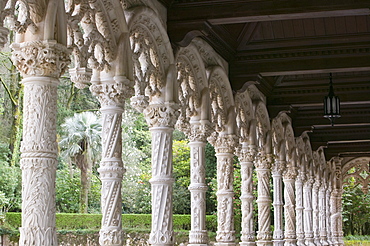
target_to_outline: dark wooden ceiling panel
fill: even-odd
[[[309,132],[313,149],[323,147],[327,158],[335,156],[351,156],[370,155],[370,12],[368,0],[299,0],[173,0],[162,0],[163,4],[168,7],[168,32],[173,45],[186,45],[195,37],[203,37],[229,64],[229,73],[231,85],[234,91],[241,89],[246,81],[258,81],[257,87],[265,94],[270,117],[275,117],[279,111],[285,110],[292,119],[293,128],[297,137],[305,131]],[[323,117],[323,98],[328,94],[329,73],[333,73],[334,92],[341,98],[341,118],[336,120],[334,127],[331,126],[329,120]]]

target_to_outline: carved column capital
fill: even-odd
[[[42,76],[49,77],[58,78],[64,73],[68,66],[70,62],[70,52],[67,47],[63,45],[58,43],[54,40],[46,40],[42,41],[32,41],[21,43],[16,43],[12,44],[13,54],[12,59],[15,65],[21,73],[23,77],[36,76]]]
[[[174,103],[165,103],[161,104],[153,104],[144,109],[144,114],[147,122],[150,128],[157,127],[169,127],[173,128],[176,123],[178,116],[179,116],[178,105]]]
[[[288,165],[283,174],[283,178],[286,180],[295,180],[297,176],[297,172],[295,167],[290,165]]]
[[[125,99],[130,97],[133,91],[132,87],[134,83],[128,79],[124,76],[114,76],[112,82],[106,83],[95,83],[90,86],[90,90],[94,96],[97,96],[102,106],[103,107],[112,106],[116,106],[123,107],[124,103],[125,103]]]
[[[256,158],[257,152],[256,148],[252,147],[247,147],[249,148],[239,148],[236,152],[238,153],[236,153],[241,163],[242,162],[254,162]]]
[[[91,69],[84,67],[82,68],[75,68],[69,69],[70,79],[74,84],[76,88],[81,89],[85,88],[91,81],[92,73],[92,69]]]
[[[216,153],[234,153],[236,145],[237,145],[238,141],[238,139],[236,135],[232,134],[217,134],[215,131],[209,138],[208,136],[208,141],[215,147]]]
[[[188,131],[185,132],[188,137],[190,142],[205,142],[207,141],[207,137],[211,135],[212,129],[211,124],[208,122],[204,123],[190,124],[190,130],[188,127]]]
[[[262,154],[260,153],[257,155],[256,168],[261,169],[271,169],[272,165],[274,161],[273,159],[273,155],[271,154]]]

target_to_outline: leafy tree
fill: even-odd
[[[354,178],[349,178],[352,180],[343,186],[344,190],[342,198],[343,212],[343,230],[346,235],[370,235],[370,194],[364,194],[360,186],[355,184]]]
[[[97,115],[91,112],[82,112],[84,113],[76,114],[72,118],[67,118],[64,124],[62,124],[63,132],[59,143],[61,150],[61,155],[67,163],[74,164],[81,170],[80,181],[81,179],[80,202],[80,213],[87,213],[88,203],[88,196],[90,188],[90,184],[93,167],[99,160],[99,156],[101,152],[101,124]]]

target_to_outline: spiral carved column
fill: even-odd
[[[304,175],[302,171],[299,171],[299,173],[297,177],[295,182],[296,196],[296,224],[297,244],[299,246],[305,246],[304,222],[304,214],[303,193],[303,185]]]
[[[319,189],[319,196],[318,194],[319,200],[319,225],[320,243],[323,245],[328,245],[327,237],[326,224],[326,190],[324,181]]]
[[[124,106],[125,98],[130,97],[130,90],[129,86],[131,82],[123,76],[116,76],[116,77],[101,81],[98,83],[93,83],[90,87],[91,92],[97,97],[101,104],[102,120],[102,159],[98,170],[102,183],[101,198],[102,220],[99,241],[100,245],[109,246],[118,246],[123,245],[122,230],[122,203],[121,188],[123,175],[125,171],[122,160],[122,130],[121,126],[122,122],[122,114],[124,110]]]
[[[312,196],[313,216],[313,225],[314,239],[315,245],[320,246],[321,246],[319,228],[319,188],[321,183],[320,180],[316,179],[314,185],[313,183]]]
[[[333,245],[338,246],[343,246],[344,244],[343,240],[342,221],[342,179],[341,158],[334,158],[335,166],[336,170],[335,171],[335,180],[333,190],[331,194],[331,226]]]
[[[272,160],[272,154],[267,154],[261,153],[257,157],[256,166],[256,170],[258,181],[258,196],[257,200],[258,208],[258,225],[257,240],[256,242],[257,246],[268,246],[272,245],[271,219],[271,209],[270,186],[270,175]]]
[[[312,189],[313,183],[314,181],[312,177],[308,177],[305,183],[304,184],[304,189],[303,187],[304,192],[303,196],[304,210],[304,224],[305,240],[305,244],[308,246],[315,246],[314,239],[313,227],[312,198]]]
[[[283,204],[284,206],[282,194],[283,196],[282,183],[282,171],[286,164],[286,160],[278,160],[274,167],[273,168],[272,174],[274,191],[273,194],[274,219],[274,223],[273,242],[274,246],[279,246],[284,245],[284,241],[283,222]]]
[[[209,241],[206,226],[206,193],[207,187],[205,179],[205,151],[206,139],[210,132],[210,126],[206,123],[199,122],[199,124],[191,124],[191,131],[187,134],[189,138],[191,170],[190,177],[190,184],[189,188],[191,195],[191,230],[189,233],[189,246],[207,246]]]
[[[25,246],[34,245],[57,246],[57,242],[55,224],[55,184],[58,150],[56,134],[57,90],[60,75],[63,74],[69,62],[69,53],[66,47],[54,41],[32,41],[18,44],[13,44],[13,61],[23,76],[24,92],[23,137],[21,148],[21,159],[20,164],[22,171],[22,226],[20,229],[20,238],[19,245]]]
[[[253,212],[253,202],[254,198],[253,191],[253,183],[252,179],[253,175],[253,164],[255,159],[256,153],[256,147],[253,145],[249,145],[247,143],[243,143],[242,146],[241,151],[239,151],[238,156],[240,161],[242,182],[241,185],[241,204],[242,220],[241,229],[242,227],[241,235],[241,239],[240,246],[251,246],[255,245],[255,234]]]
[[[295,190],[295,179],[297,175],[295,167],[288,165],[284,174],[283,180],[284,184],[284,197],[285,203],[284,207],[285,215],[285,230],[284,237],[285,241],[284,246],[291,246],[296,245],[297,240],[296,237],[296,218],[295,207],[296,203]]]
[[[152,191],[152,226],[149,241],[150,245],[159,246],[174,245],[175,242],[173,228],[173,186],[174,180],[173,176],[172,153],[172,142],[174,126],[179,114],[177,105],[172,103],[166,103],[162,104],[151,104],[144,110],[144,114],[152,135],[152,177],[150,180]]]
[[[215,147],[217,162],[217,184],[218,182],[217,201],[218,229],[216,239],[217,243],[214,245],[221,246],[235,246],[234,214],[233,203],[234,190],[233,189],[233,163],[234,151],[237,141],[236,136],[231,134],[224,134],[216,136],[212,134],[209,138],[210,143]]]
[[[330,221],[331,216],[331,212],[330,201],[332,188],[331,185],[331,181],[330,181],[328,189],[326,191],[326,221],[327,225],[326,229],[327,231],[328,243],[329,245],[333,245],[332,237],[331,224],[331,219]]]

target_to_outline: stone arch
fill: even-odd
[[[353,177],[355,180],[356,184],[360,184],[364,193],[367,193],[369,189],[370,179],[370,157],[358,157],[360,158],[355,158],[351,160],[350,160],[344,164],[342,170],[343,184],[345,184],[348,182],[349,178]]]
[[[160,19],[153,10],[146,7],[137,7],[127,11],[126,14],[130,35],[130,39],[134,65],[135,95],[132,99],[132,103],[138,110],[142,111],[149,102],[159,103],[165,100],[174,101],[174,90],[176,74],[176,68],[174,64],[174,58],[170,42],[166,31]],[[166,98],[164,95],[165,90]]]
[[[303,176],[305,174],[305,170],[307,163],[307,158],[305,152],[305,144],[303,140],[302,135],[298,137],[297,136],[295,143],[296,141],[296,152],[297,160],[296,165],[297,163],[297,169],[299,172],[299,174]],[[304,177],[302,177],[300,178],[304,179]]]
[[[211,119],[214,124],[216,132],[220,133],[225,132],[229,134],[233,134],[235,126],[235,117],[234,100],[229,82],[228,77],[225,71],[220,66],[210,67],[207,71],[209,80],[209,89],[211,105]]]
[[[209,112],[208,106],[209,104],[207,96],[208,96],[207,89],[207,79],[205,66],[196,46],[191,43],[186,47],[180,48],[175,57],[177,70],[177,76],[178,92],[180,107],[180,113],[179,122],[187,124],[180,129],[185,130],[190,127],[188,126],[190,119],[197,120],[206,120]]]
[[[268,113],[267,108],[264,102],[263,101],[259,101],[254,105],[254,109],[255,117],[257,122],[256,127],[257,136],[258,144],[259,148],[264,150],[266,153],[270,154],[272,153],[271,144],[272,139],[271,132],[271,127]]]
[[[253,126],[254,117],[252,100],[251,99],[247,91],[243,91],[245,92],[237,92],[235,96],[236,121],[237,129],[238,133],[237,133],[240,139],[240,142],[249,142],[250,144],[254,144],[255,140],[251,138],[255,138],[254,134],[251,133],[253,133],[253,129],[251,129]]]

